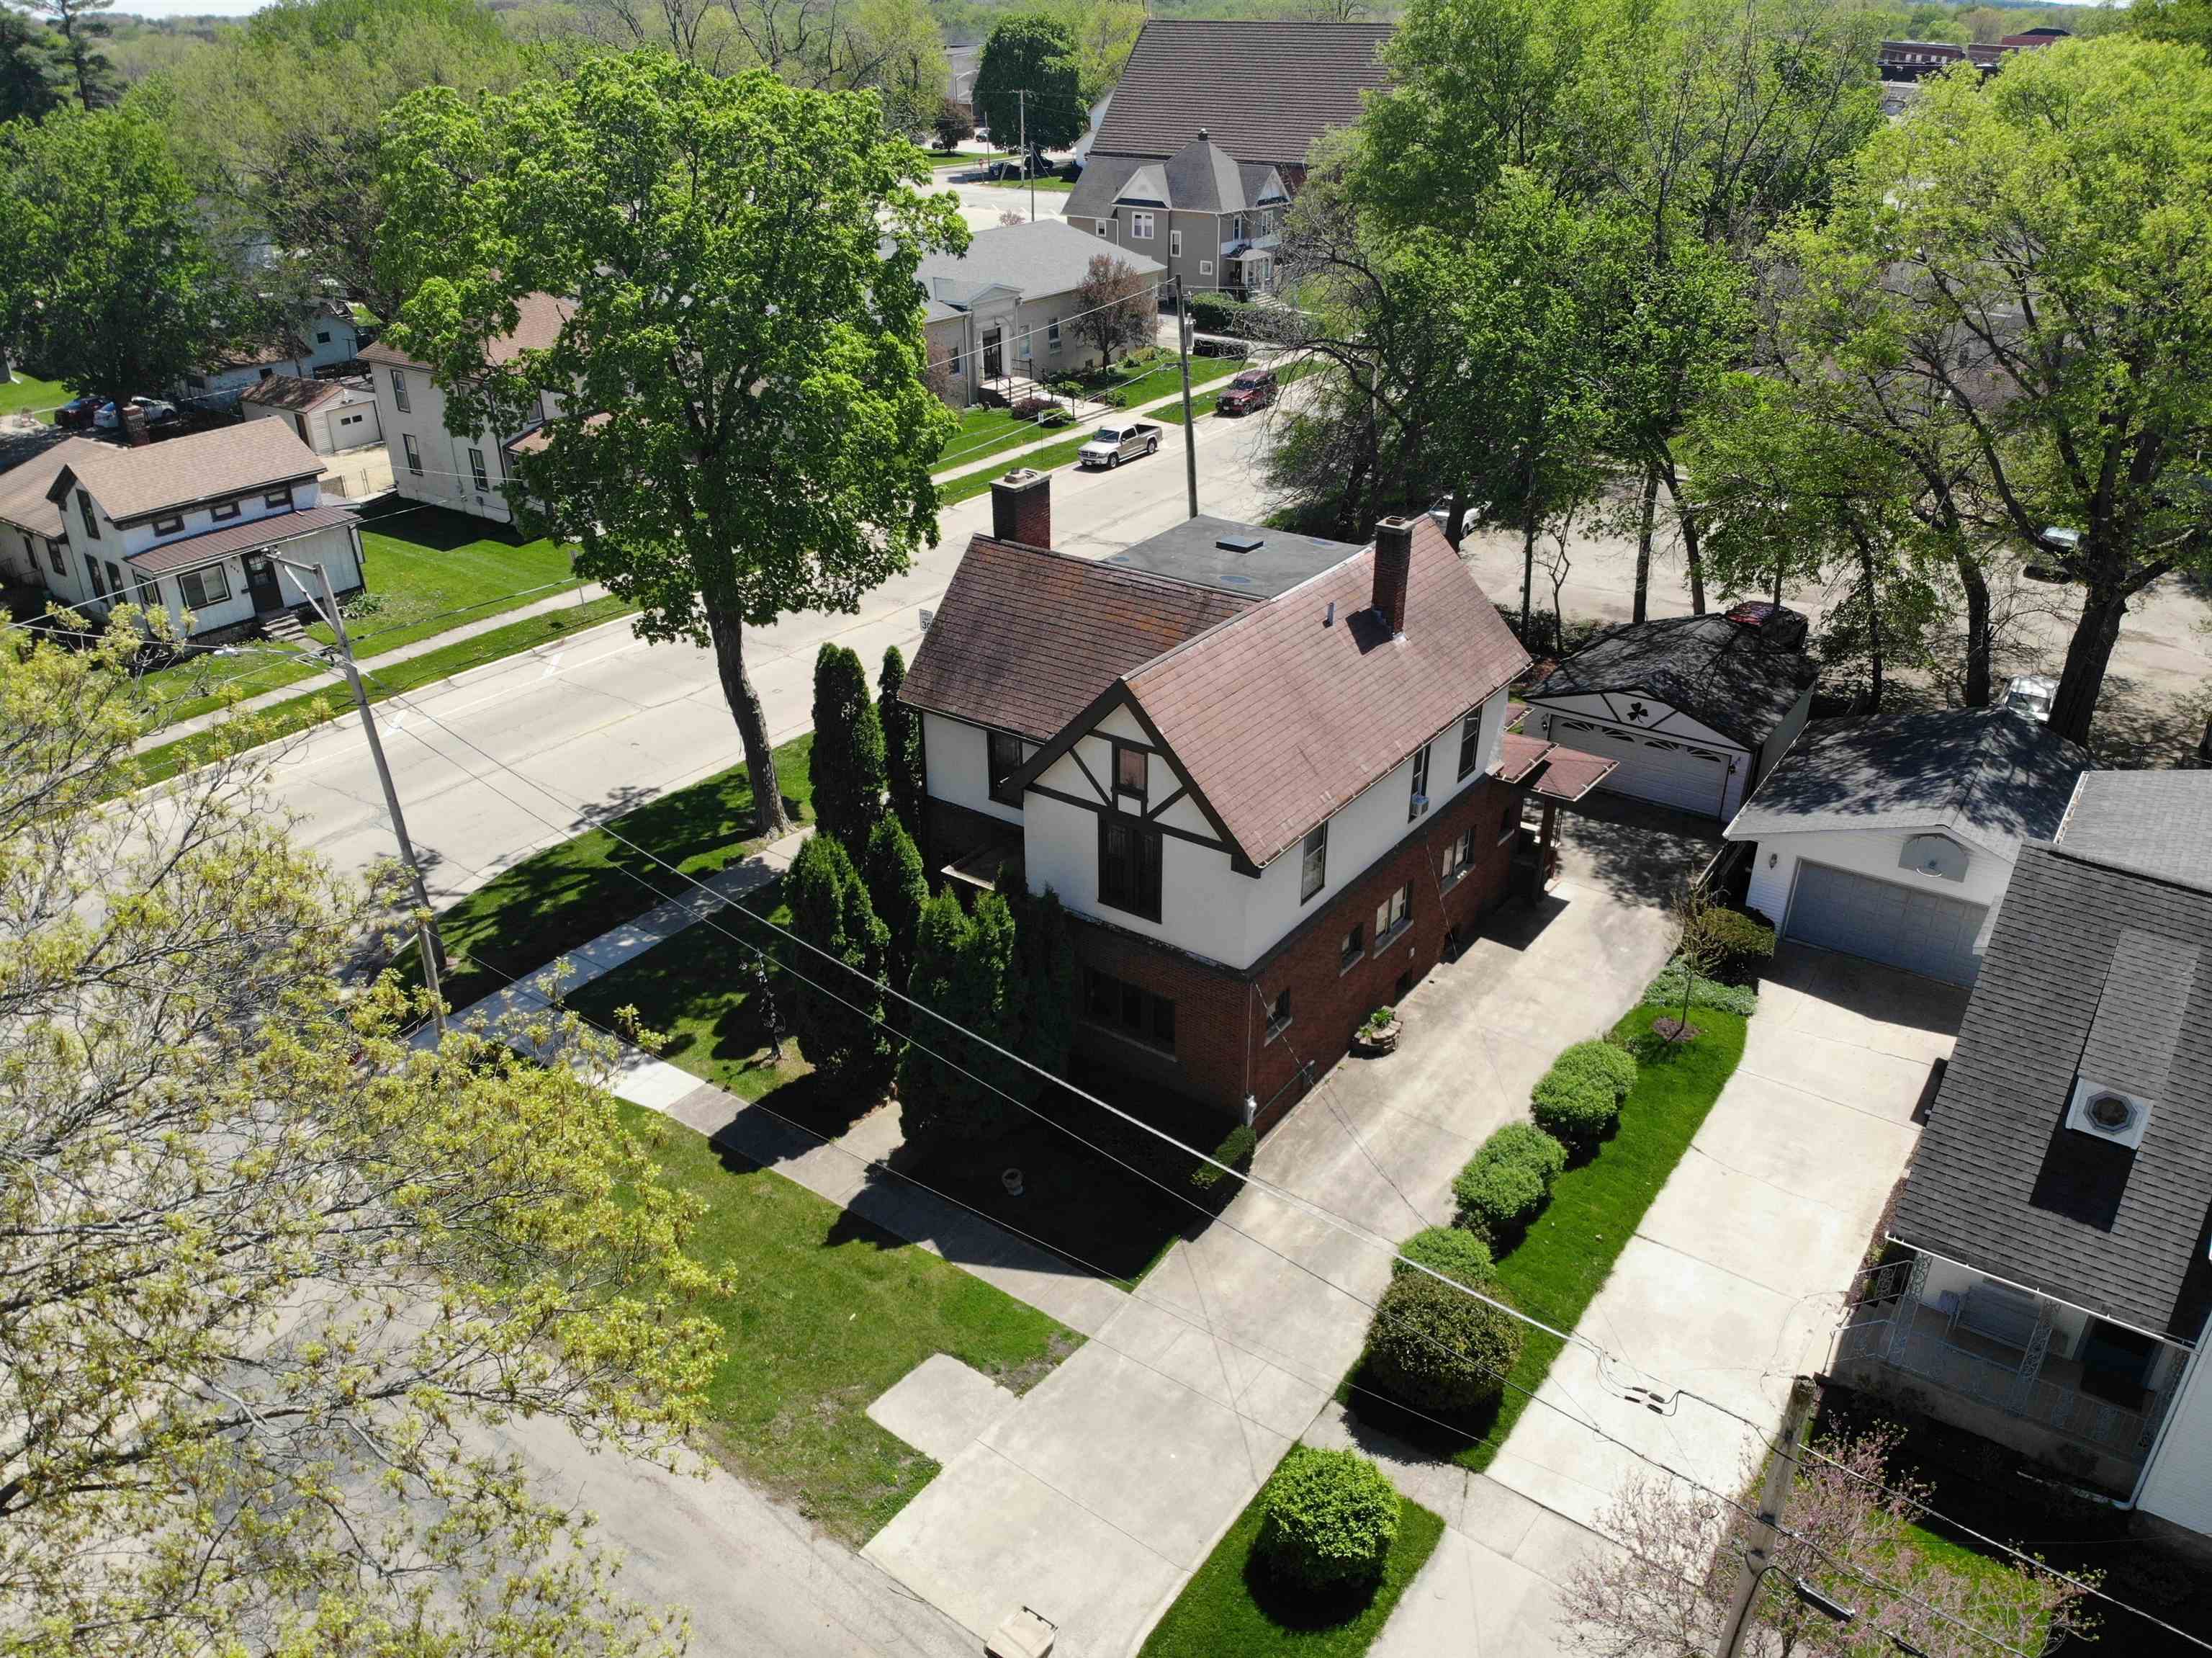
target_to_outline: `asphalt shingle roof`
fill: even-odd
[[[45,446],[0,477],[0,520],[47,538],[59,538],[66,527],[60,505],[49,498],[49,491],[60,472],[82,460],[96,456],[106,446],[88,438],[64,437],[57,442],[48,441]]]
[[[1085,280],[1091,259],[1103,253],[1119,259],[1143,276],[1158,275],[1165,268],[1158,261],[1053,218],[975,233],[964,254],[934,253],[925,256],[917,265],[916,277],[931,299],[963,308],[988,289],[1004,285],[1032,300],[1073,290]]]
[[[241,401],[259,406],[307,411],[344,393],[346,387],[337,381],[317,380],[292,375],[272,375],[246,389],[241,394]]]
[[[1752,750],[1762,745],[1818,676],[1816,666],[1804,652],[1779,646],[1757,629],[1710,613],[1626,625],[1601,636],[1565,659],[1526,697],[1529,702],[1580,693],[1633,692],[1656,698]]]
[[[2212,771],[2109,771],[2084,774],[2054,838],[2064,850],[2078,857],[2202,888],[2212,884]]]
[[[1835,830],[1942,830],[2008,856],[2024,839],[2049,839],[2057,830],[2078,778],[2093,764],[2086,751],[2024,716],[1997,709],[1929,710],[1894,716],[1868,716],[1813,722],[1759,787],[1727,829],[1731,840],[1754,840],[1771,834]]]
[[[484,355],[488,366],[499,367],[514,360],[525,350],[543,350],[555,344],[566,321],[574,312],[574,303],[541,292],[523,296],[518,302],[518,325],[513,332],[495,338],[487,344]],[[389,342],[381,340],[361,350],[358,359],[367,363],[418,368],[427,372],[429,369]]]
[[[2141,1328],[2193,1340],[2212,1301],[2212,1270],[2204,1259],[2212,1167],[2212,893],[2089,862],[2060,846],[2033,842],[2022,848],[1955,1047],[1891,1229],[1899,1239]],[[2132,1150],[2064,1126],[2077,1075],[2148,1098],[2151,1108],[2141,1149]],[[2212,860],[2212,840],[2198,841],[2198,868]]]
[[[319,476],[323,463],[284,421],[252,420],[140,447],[96,444],[73,457],[67,469],[113,521],[121,523],[193,503],[244,494]],[[63,482],[58,474],[49,487],[50,493]]]

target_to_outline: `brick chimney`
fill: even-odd
[[[152,442],[146,412],[137,405],[126,403],[120,406],[118,412],[118,427],[127,444],[135,447],[145,446]]]
[[[1394,637],[1405,633],[1407,592],[1409,583],[1413,521],[1400,516],[1381,520],[1376,532],[1372,608],[1385,620]]]
[[[1017,468],[992,484],[994,538],[1042,550],[1051,550],[1051,505],[1049,473],[1029,468]]]

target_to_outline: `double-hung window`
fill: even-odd
[[[51,538],[46,538],[46,544],[48,562],[56,575],[66,575],[67,566],[60,543]]]
[[[1328,825],[1325,821],[1305,836],[1302,850],[1301,904],[1310,900],[1326,886]]]
[[[1473,861],[1475,832],[1471,826],[1448,845],[1443,854],[1442,876],[1447,885],[1456,881]]]
[[[1098,887],[1101,904],[1157,922],[1161,917],[1161,875],[1163,838],[1159,831],[1134,818],[1118,814],[1100,814]]]
[[[1340,971],[1348,969],[1364,955],[1364,930],[1363,925],[1355,923],[1345,935],[1340,945]]]
[[[1409,793],[1408,821],[1418,820],[1429,808],[1428,791],[1430,749],[1426,745],[1414,753]]]
[[[1272,1041],[1291,1024],[1291,991],[1286,987],[1279,992],[1269,1007],[1266,1031],[1266,1039]]]
[[[1176,1003],[1095,969],[1085,969],[1084,1011],[1089,1021],[1171,1054],[1175,1051]]]
[[[402,434],[404,459],[406,466],[411,475],[421,476],[423,469],[416,438],[413,434]]]
[[[489,492],[490,486],[484,455],[482,449],[471,447],[467,450],[474,486],[478,492]]]
[[[410,402],[404,375],[401,370],[395,369],[390,371],[390,382],[397,411],[403,413],[410,412]]]
[[[994,731],[988,733],[987,762],[990,799],[1001,804],[1018,807],[1021,803],[1019,792],[1012,788],[1011,782],[1022,767],[1024,758],[1022,741],[1015,733]]]
[[[1133,240],[1152,241],[1154,234],[1154,214],[1150,211],[1132,211],[1130,217],[1129,235]]]
[[[1413,887],[1410,882],[1395,890],[1377,906],[1374,919],[1375,948],[1379,950],[1393,940],[1409,923]]]
[[[82,523],[87,534],[89,538],[96,539],[100,536],[98,516],[88,493],[81,489],[76,492]]]
[[[1170,253],[1171,258],[1179,258],[1182,253],[1182,231],[1178,229],[1171,229],[1170,232]]]
[[[1049,350],[1054,353],[1062,350],[1063,342],[1060,320],[1056,316],[1048,320],[1047,330]]]
[[[1479,706],[1464,716],[1462,722],[1456,771],[1457,778],[1463,781],[1474,771],[1480,758],[1481,728],[1481,710]]]

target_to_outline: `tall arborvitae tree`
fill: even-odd
[[[971,1142],[987,1141],[1005,1131],[1019,1098],[1016,1074],[1027,1075],[987,1045],[1019,1051],[1014,916],[996,892],[981,896],[972,916],[964,916],[949,891],[931,900],[921,919],[914,982],[914,997],[941,1018],[916,1012],[900,1078],[900,1096],[905,1128],[910,1137]]]
[[[885,650],[878,680],[878,713],[884,739],[885,771],[890,804],[918,846],[926,843],[926,779],[921,719],[918,711],[903,704],[899,698],[906,676],[906,664],[897,646]]]
[[[1054,889],[1031,895],[1019,877],[1002,869],[999,887],[1015,919],[1016,937],[1012,1003],[1019,1038],[1016,1049],[1041,1069],[1055,1074],[1064,1072],[1072,1045],[1076,1002],[1076,960],[1064,908]],[[1042,1090],[1042,1078],[1024,1069],[1015,1076],[1012,1090],[1026,1100],[1035,1100]]]
[[[803,1056],[816,1070],[834,1083],[872,1094],[888,1078],[896,1053],[884,1023],[884,972],[889,931],[875,914],[865,886],[842,845],[829,834],[815,834],[804,843],[784,883],[795,935],[814,948],[790,946],[787,964],[793,972],[789,999],[791,1025]]]
[[[904,991],[911,977],[921,914],[930,897],[924,862],[910,835],[896,816],[887,815],[878,820],[870,835],[864,870],[872,907],[887,930],[886,974],[889,984]]]
[[[814,733],[809,763],[814,808],[819,829],[838,838],[855,863],[865,860],[870,832],[882,814],[884,780],[884,740],[876,708],[869,698],[864,669],[854,651],[827,642],[818,650],[815,669],[812,713]]]

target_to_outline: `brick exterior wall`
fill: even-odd
[[[1176,1002],[1176,1045],[1173,1057],[1079,1015],[1076,1045],[1085,1055],[1191,1100],[1210,1119],[1194,1131],[1223,1131],[1241,1116],[1247,1094],[1259,1102],[1262,1131],[1279,1119],[1305,1091],[1296,1083],[1304,1067],[1314,1081],[1347,1053],[1354,1032],[1375,1007],[1394,1003],[1443,958],[1448,935],[1455,929],[1463,945],[1478,935],[1481,917],[1502,901],[1509,887],[1511,846],[1498,840],[1505,824],[1519,822],[1520,790],[1487,779],[1431,813],[1389,852],[1291,932],[1248,972],[1237,972],[1108,925],[1071,917],[1079,963]],[[1379,954],[1373,948],[1373,911],[1391,893],[1410,882],[1413,888],[1409,925]],[[1448,889],[1440,885],[1445,850],[1471,826],[1476,832],[1473,862]],[[1270,1040],[1267,1012],[1285,988],[1291,992],[1291,1023]],[[1341,966],[1341,941],[1355,923],[1365,929],[1362,957],[1349,968]]]

